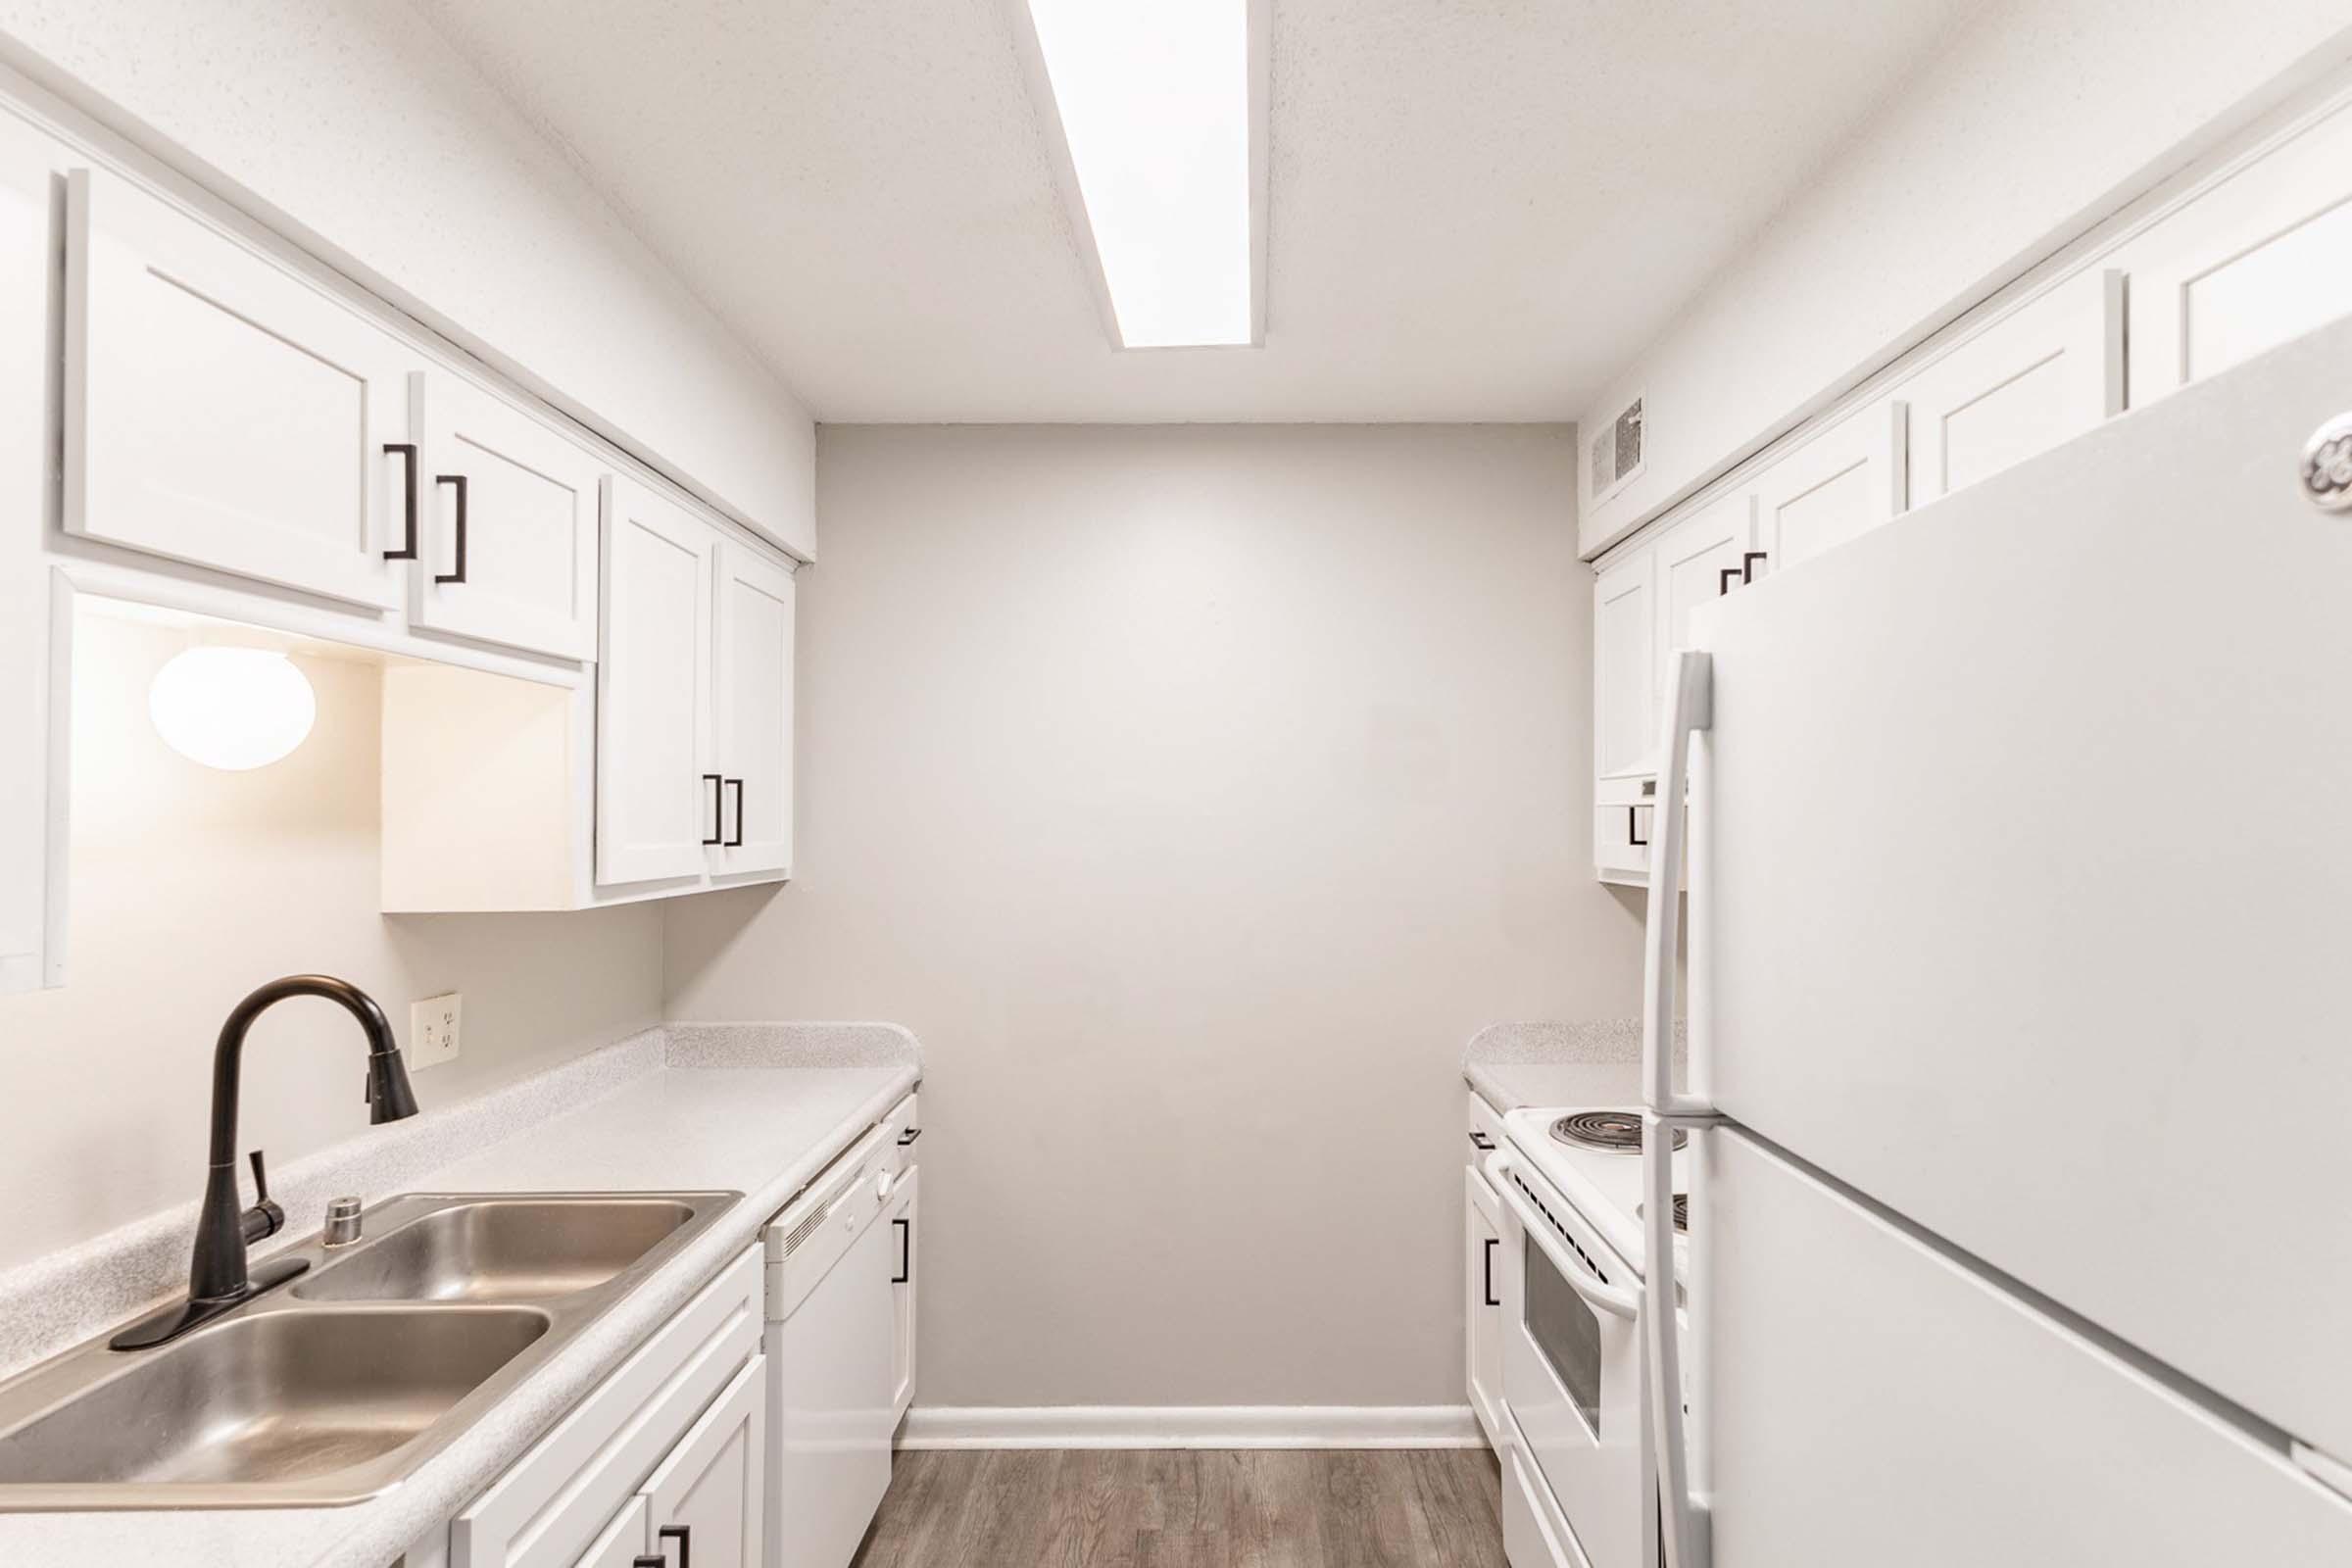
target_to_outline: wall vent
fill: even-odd
[[[1636,397],[1606,425],[1593,435],[1589,452],[1589,499],[1597,505],[1642,472],[1644,453],[1643,398]]]

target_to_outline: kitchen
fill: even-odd
[[[2352,1087],[2324,1019],[2331,913],[2351,889],[2345,625],[2331,593],[2352,474],[2352,19],[2333,6],[2012,4],[1416,7],[955,0],[903,16],[825,6],[0,0],[0,1043],[10,1222],[0,1233],[0,1562],[430,1565],[1434,1562],[1537,1568],[2352,1560],[2352,1406],[2329,1325],[2352,1281],[2328,1211]]]

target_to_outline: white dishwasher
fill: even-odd
[[[894,1431],[899,1417],[898,1324],[902,1243],[897,1225],[886,1223],[915,1130],[915,1097],[910,1095],[829,1166],[765,1228],[768,1435],[766,1568],[847,1568],[889,1484]]]

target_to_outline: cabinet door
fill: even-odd
[[[2129,245],[2132,402],[2135,408],[2352,311],[2352,107],[2345,108],[2248,165]]]
[[[1467,1393],[1469,1400],[1492,1444],[1500,1446],[1502,1327],[1498,1268],[1502,1224],[1495,1197],[1474,1164],[1465,1168],[1466,1189],[1465,1209],[1466,1246],[1465,1298]]]
[[[1755,482],[1760,546],[1772,570],[1786,570],[1888,520],[1903,509],[1907,405],[1897,399],[1862,409],[1765,469]]]
[[[916,1313],[919,1167],[909,1167],[903,1173],[889,1221],[895,1240],[893,1286],[894,1320],[893,1362],[893,1405],[896,1415],[903,1416],[910,1403],[916,1377]]]
[[[394,449],[409,442],[406,377],[415,358],[395,339],[312,286],[170,205],[103,171],[76,169],[68,176],[63,523],[69,532],[227,571],[286,588],[381,609],[399,605],[403,579],[385,554],[398,548],[389,502],[406,460]]]
[[[646,1498],[641,1495],[633,1497],[577,1561],[576,1568],[636,1568],[640,1558],[651,1554],[649,1550]]]
[[[1649,836],[1654,816],[1652,800],[1600,805],[1595,808],[1593,853],[1595,871],[1602,880],[1627,884],[1646,884],[1649,866]]]
[[[513,405],[449,372],[419,372],[412,379],[413,424],[426,431],[422,534],[412,577],[411,616],[415,625],[582,662],[597,657],[598,485],[606,467],[595,455]]]
[[[718,776],[710,765],[710,730],[713,531],[682,510],[616,474],[604,487],[603,644],[598,672],[596,852],[598,881],[611,884],[701,875],[707,846],[717,842]]]
[[[2070,279],[1991,323],[1900,384],[1892,394],[1908,403],[1908,503],[1916,508],[1976,482],[2089,429],[2123,409],[2123,273],[2091,270]]]
[[[1646,545],[1600,571],[1594,582],[1594,760],[1596,777],[1604,779],[1655,772],[1653,753],[1658,737],[1655,684],[1658,672],[1655,552]]]
[[[788,871],[792,856],[793,785],[795,579],[791,572],[747,547],[722,540],[718,549],[716,715],[724,842],[712,850],[712,871],[722,874]]]
[[[11,672],[0,688],[0,732],[10,739],[0,750],[0,994],[32,989],[61,979],[62,944],[51,946],[51,761],[68,714],[52,710],[50,574],[41,556],[48,504],[47,388],[51,167],[43,145],[14,118],[0,116],[0,667]],[[63,875],[57,878],[57,927],[62,936]],[[66,805],[62,789],[53,800],[60,825]]]
[[[762,1568],[766,1403],[763,1376],[767,1363],[764,1355],[755,1355],[649,1478],[641,1492],[654,1550],[674,1568]]]
[[[1676,650],[1689,646],[1690,612],[1744,583],[1748,571],[1763,563],[1750,560],[1755,539],[1753,492],[1741,491],[1720,499],[1660,535],[1656,547],[1661,615],[1653,664],[1653,691],[1664,692],[1664,665]]]

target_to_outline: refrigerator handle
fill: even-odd
[[[1673,1213],[1672,1123],[1652,1112],[1644,1116],[1644,1254],[1642,1318],[1666,1568],[1711,1568],[1711,1514],[1708,1504],[1697,1496],[1691,1469],[1689,1414],[1685,1406],[1681,1332],[1677,1306]],[[1693,1161],[1706,1129],[1702,1124],[1690,1127]]]
[[[1653,809],[1645,936],[1642,1048],[1644,1102],[1649,1109],[1668,1116],[1712,1116],[1716,1109],[1703,1096],[1679,1094],[1674,1085],[1672,1039],[1676,999],[1676,956],[1680,945],[1682,902],[1679,885],[1688,826],[1688,793],[1691,732],[1711,728],[1711,656],[1703,651],[1678,650],[1672,657],[1665,733],[1661,749],[1664,765]]]

